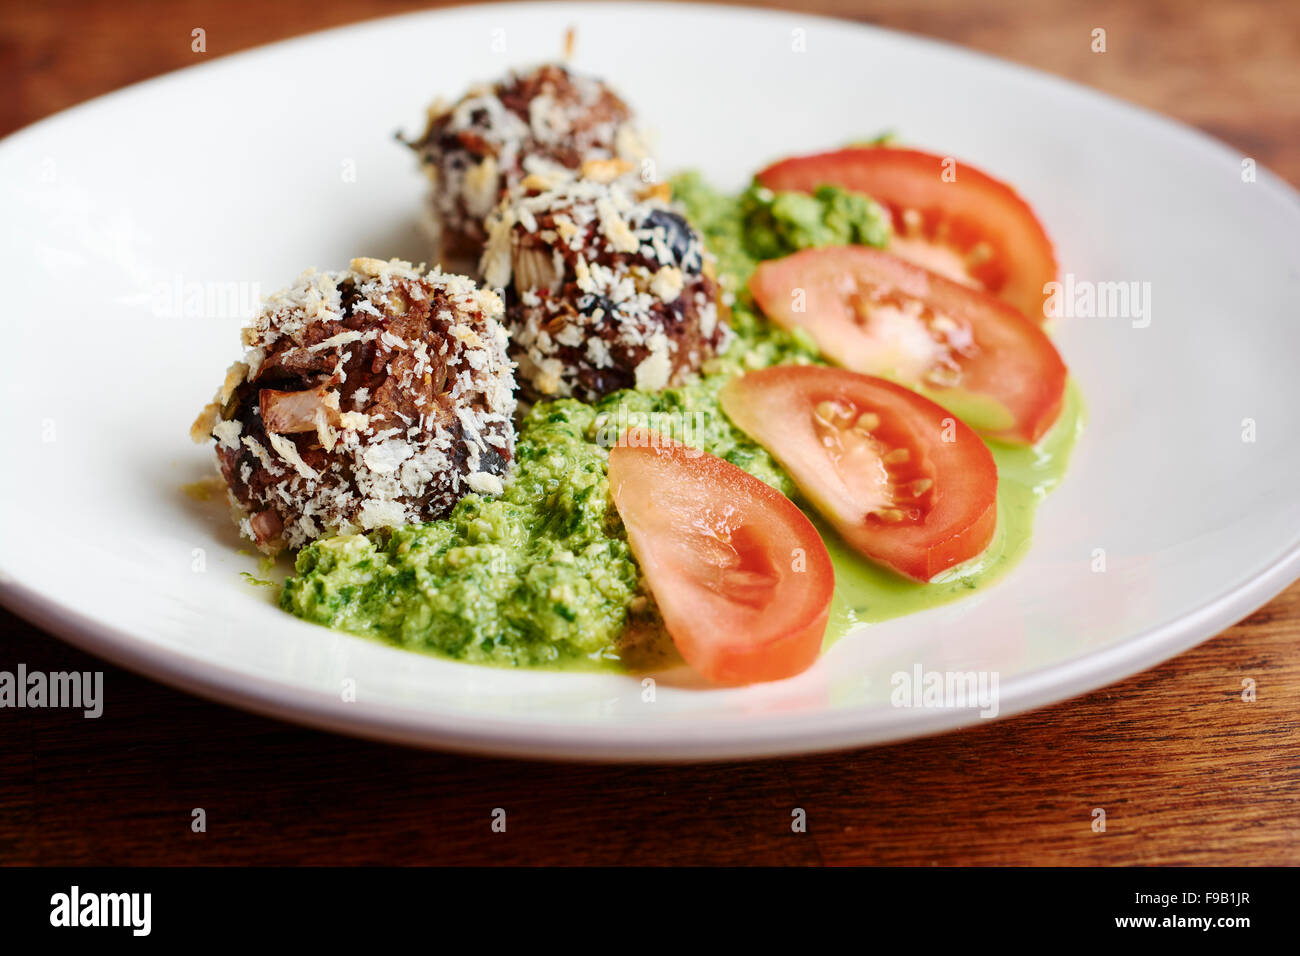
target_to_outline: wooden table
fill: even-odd
[[[43,864],[246,863],[500,863],[1279,864],[1300,862],[1300,717],[1300,586],[1294,586],[1248,620],[1161,667],[1072,702],[945,737],[846,754],[724,765],[613,768],[520,763],[432,754],[323,735],[203,702],[109,667],[105,677],[110,706],[97,722],[58,710],[0,710],[0,861]],[[815,0],[797,6],[940,37],[1061,74],[1193,123],[1300,184],[1300,4],[1283,0],[1212,5],[1189,2],[969,3],[953,0]],[[327,26],[418,7],[419,3],[352,0],[185,0],[163,5],[141,0],[23,3],[5,0],[0,18],[0,76],[18,94],[0,97],[0,134],[132,81],[193,63],[190,30],[206,29],[209,57]],[[0,611],[0,669],[81,670],[103,666],[12,616]],[[808,833],[791,833],[791,809],[807,811]],[[507,808],[507,834],[492,833],[491,812]],[[207,833],[191,833],[191,810],[206,810]],[[1090,52],[1091,32],[1107,30],[1107,53]],[[1245,676],[1258,682],[1256,702],[1239,699]],[[1107,810],[1106,833],[1092,832],[1093,809]]]

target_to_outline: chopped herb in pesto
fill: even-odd
[[[891,229],[889,213],[870,197],[831,185],[821,185],[811,195],[797,192],[776,192],[753,184],[741,197],[740,208],[748,253],[757,260],[777,258],[807,248],[858,244],[882,247],[889,241]]]

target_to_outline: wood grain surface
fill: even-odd
[[[677,767],[598,767],[477,759],[408,750],[317,733],[210,704],[99,663],[0,610],[0,669],[104,669],[108,707],[96,722],[59,710],[0,710],[0,862],[37,864],[466,863],[584,864],[1294,864],[1300,862],[1300,591],[1298,584],[1237,626],[1163,666],[1075,701],[943,737],[864,751],[787,760]],[[957,0],[815,0],[791,6],[939,37],[1057,73],[1199,126],[1300,184],[1300,3],[1292,2],[968,2]],[[437,4],[354,0],[29,2],[0,1],[0,135],[121,85],[194,63],[189,31],[206,29],[209,58],[316,29]],[[1107,29],[1107,53],[1090,52],[1091,30]],[[791,832],[793,809],[807,812],[807,833]],[[207,833],[190,830],[195,807],[206,811]],[[491,830],[493,809],[507,810],[506,833]],[[1256,701],[1240,699],[1245,677],[1257,682]],[[1106,811],[1106,831],[1093,832],[1094,809]]]

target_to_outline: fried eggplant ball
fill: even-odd
[[[498,494],[514,453],[514,378],[507,354],[500,296],[461,276],[419,271],[406,262],[356,258],[344,272],[305,272],[293,286],[271,297],[243,333],[244,359],[232,366],[220,391],[191,429],[196,442],[215,438],[217,460],[240,531],[266,553],[298,548],[320,536],[396,526],[441,518],[466,493]]]
[[[503,201],[488,222],[489,238],[480,267],[486,284],[505,290],[511,354],[516,358],[521,389],[531,399],[565,396],[591,401],[622,387],[653,391],[688,380],[708,358],[724,350],[731,334],[719,316],[718,290],[699,235],[668,203],[666,185],[636,186],[615,168],[599,179],[565,175],[528,177]]]
[[[564,66],[549,64],[524,72],[513,72],[496,83],[474,87],[454,104],[436,103],[430,108],[425,133],[409,144],[417,153],[430,182],[428,219],[440,257],[477,260],[486,237],[484,221],[507,190],[531,173],[558,168],[577,169],[585,160],[621,159],[638,166],[648,154],[628,106],[600,80],[573,73]]]

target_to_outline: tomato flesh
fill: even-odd
[[[1058,419],[1064,400],[1068,370],[1045,331],[1014,309],[990,295],[955,282],[888,253],[865,246],[810,248],[760,265],[748,283],[752,296],[768,317],[784,327],[806,329],[829,359],[851,370],[887,377],[920,389],[988,435],[1007,441],[1032,444]]]
[[[1045,318],[1046,284],[1057,280],[1057,264],[1051,241],[1031,208],[1010,186],[951,158],[910,149],[887,147],[860,147],[783,160],[761,171],[756,178],[769,189],[811,192],[824,183],[867,194],[890,210],[896,235],[889,250],[950,278],[990,291],[1041,325]]]
[[[722,408],[735,424],[766,448],[782,465],[812,503],[859,553],[912,579],[928,582],[943,572],[980,554],[992,540],[996,525],[997,470],[990,451],[975,432],[932,401],[894,383],[843,369],[814,366],[778,366],[746,374],[728,383],[721,392]]]
[[[687,664],[709,680],[727,685],[784,679],[806,670],[818,656],[828,620],[835,575],[824,542],[808,518],[776,489],[723,460],[640,428],[630,429],[610,452],[608,475],[614,503],[626,527],[629,542],[662,615],[667,630]]]

